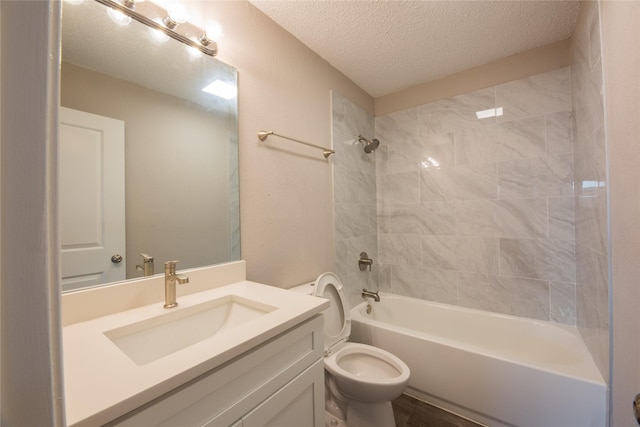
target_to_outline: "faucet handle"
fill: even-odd
[[[165,262],[165,273],[175,273],[177,263],[180,262],[177,260],[172,260],[174,261],[169,261]]]

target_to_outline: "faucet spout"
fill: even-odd
[[[185,274],[176,274],[176,265],[178,261],[169,261],[165,263],[165,303],[163,307],[166,309],[176,307],[178,304],[176,300],[176,283],[180,284],[184,284],[189,283],[189,278]]]
[[[364,298],[368,297],[373,298],[375,302],[379,302],[380,301],[380,297],[377,291],[375,292],[371,291],[367,291],[369,290],[363,288],[362,291],[362,295]]]

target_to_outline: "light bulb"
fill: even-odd
[[[130,17],[123,13],[119,11],[112,8],[108,8],[107,13],[111,20],[117,24],[123,26],[128,25],[131,21],[131,17]]]
[[[167,16],[163,20],[164,23],[168,28],[173,29],[179,24],[186,22],[188,19],[188,14],[185,8],[181,3],[173,2],[168,5],[167,10]]]

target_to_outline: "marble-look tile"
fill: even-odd
[[[605,189],[600,191],[576,198],[576,216],[575,220],[576,234],[576,240],[585,246],[602,253],[606,253],[608,245],[607,236],[608,231],[607,222],[607,193]]]
[[[500,275],[508,276],[575,283],[576,279],[575,262],[575,244],[571,241],[543,239],[500,239]]]
[[[366,174],[362,172],[335,166],[334,169],[334,201],[337,203],[363,203],[376,204],[376,180],[375,175]]]
[[[498,163],[498,181],[500,198],[517,198],[548,197],[569,196],[573,195],[573,153],[547,156],[531,159],[525,159]]]
[[[419,266],[421,263],[421,244],[419,235],[408,235],[384,234],[378,236],[378,254],[381,264],[391,264],[395,267],[401,265],[408,265]]]
[[[455,204],[451,202],[430,202],[432,203],[412,204],[391,204],[389,208],[389,218],[390,232],[398,234],[439,235],[450,235],[455,234]]]
[[[594,250],[576,241],[576,278],[577,292],[579,293],[589,289],[608,289],[608,262],[606,254]],[[595,294],[592,297],[594,300]]]
[[[388,264],[379,264],[378,269],[378,279],[379,283],[378,283],[380,291],[392,293],[391,282],[391,277],[392,265]]]
[[[422,266],[424,267],[490,274],[498,274],[499,268],[499,240],[494,238],[485,238],[450,236],[422,236]]]
[[[414,142],[418,141],[420,124],[419,115],[419,108],[417,107],[387,114],[383,116],[379,116],[375,118],[375,134],[382,144],[393,146],[397,144]]]
[[[468,166],[442,166],[438,168],[423,169],[421,172],[421,185],[420,189],[421,199],[423,202],[440,200],[462,200],[485,199],[495,199],[498,195],[498,187],[496,169],[496,163]]]
[[[574,154],[574,171],[576,186],[576,195],[585,195],[603,190],[606,185],[606,153],[604,132],[603,128],[598,128],[592,135],[585,137],[576,139],[576,150]]]
[[[574,197],[562,197],[558,198],[548,198],[549,230],[549,238],[556,240],[575,240],[575,222]]]
[[[453,132],[438,134],[428,132],[420,136],[421,142],[420,167],[424,169],[435,168],[446,165],[451,165],[455,164],[454,136]]]
[[[574,326],[576,325],[576,285],[572,283],[550,282],[550,320],[554,322]]]
[[[375,265],[379,265],[379,260],[377,244],[377,236],[373,234],[348,239],[336,241],[336,274],[340,277],[359,272],[359,266],[358,262],[360,253],[364,251],[373,259]]]
[[[465,94],[427,104],[420,107],[420,112],[422,119],[423,128],[422,132],[428,131],[437,134],[466,129],[484,126],[488,124],[495,123],[495,117],[482,119],[478,119],[476,112],[487,110],[495,108],[495,97],[494,88],[487,88]]]
[[[334,209],[335,211],[335,240],[343,240],[366,235],[370,233],[370,226],[372,219],[376,214],[374,205],[335,203]]]
[[[456,164],[473,164],[538,157],[545,155],[545,117],[533,117],[520,120],[497,124],[476,129],[457,132],[455,136],[455,148]]]
[[[567,67],[496,86],[495,90],[496,98],[496,108],[503,108],[503,115],[496,118],[498,122],[510,121],[528,117],[537,116],[562,111],[567,111],[571,109],[571,93],[570,89],[571,67]]]
[[[365,300],[362,296],[362,288],[374,291],[378,291],[379,289],[378,269],[373,267],[371,273],[368,269],[364,271],[355,271],[343,276],[338,276],[346,289],[347,298],[350,308],[354,307]]]
[[[393,292],[401,295],[444,303],[453,304],[457,303],[457,277],[455,272],[451,271],[410,266],[394,266],[391,273],[391,282]]]
[[[389,204],[377,203],[377,223],[378,227],[376,232],[380,234],[390,233],[389,210]]]
[[[572,126],[571,111],[564,111],[556,113],[545,115],[546,125],[546,150],[547,154],[561,154],[573,152]]]
[[[489,237],[539,238],[548,236],[547,199],[509,199],[507,200],[485,200],[456,202],[456,226],[458,235]]]
[[[595,130],[603,125],[604,115],[604,111],[601,94],[602,87],[601,83],[602,73],[599,61],[597,66],[591,71],[583,64],[574,65],[577,75],[576,79],[584,82],[575,90],[573,108],[575,124],[575,137],[579,139],[590,136]]]
[[[599,14],[597,10],[597,6],[592,5],[588,13],[589,16],[588,21],[589,35],[589,62],[592,67],[600,60],[601,54],[600,38],[599,19]]]
[[[544,320],[549,320],[549,286],[548,281],[506,277],[471,273],[458,273],[458,304],[467,307],[511,315]]]
[[[378,182],[379,186],[378,188],[380,197],[377,201],[384,203],[418,203],[420,200],[420,180],[418,172],[410,172],[386,175],[380,176]]]
[[[385,144],[378,146],[374,153],[375,159],[375,172],[377,176],[384,175],[388,174],[388,154],[389,146]]]
[[[416,140],[410,140],[412,141],[400,142],[389,145],[387,152],[387,173],[392,174],[406,172],[415,172],[420,171],[422,159],[422,148],[420,142]]]

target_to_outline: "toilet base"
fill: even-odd
[[[351,400],[348,405],[347,414],[347,427],[396,427],[392,405],[390,401],[379,403],[363,403]]]
[[[333,415],[329,412],[327,410],[325,413],[325,427],[348,427],[346,421]]]

